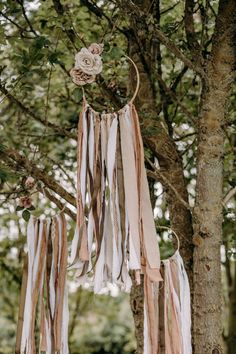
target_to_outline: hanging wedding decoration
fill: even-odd
[[[131,101],[117,112],[101,113],[94,110],[83,95],[83,106],[78,126],[77,169],[77,217],[76,228],[71,247],[70,266],[75,269],[79,284],[91,283],[95,293],[99,293],[109,282],[117,285],[123,290],[129,292],[132,285],[131,271],[136,284],[140,284],[142,279],[144,287],[144,354],[156,354],[160,352],[167,354],[191,354],[191,316],[189,283],[182,259],[179,253],[179,240],[177,236],[178,249],[172,257],[161,262],[144,160],[144,151],[137,112],[133,103],[138,91],[140,82],[138,69],[132,59],[126,56],[135,68],[137,76],[137,86]],[[67,241],[65,216],[61,214],[50,219],[42,220],[31,216],[27,231],[28,256],[23,275],[16,348],[16,354],[31,354],[36,352],[36,347],[47,354],[68,354],[68,323],[69,317],[66,281],[67,261]],[[93,43],[87,48],[83,48],[75,55],[75,66],[70,72],[73,82],[80,86],[93,82],[102,69],[101,53],[104,45]],[[25,195],[19,202],[18,210],[30,211],[32,199]],[[40,335],[39,344],[35,339],[37,311],[40,319],[38,327]],[[32,178],[27,178],[27,188],[33,188],[35,183]]]
[[[166,354],[192,354],[191,339],[191,316],[190,295],[190,291],[188,279],[183,262],[178,250],[177,250],[175,254],[169,259],[162,261],[164,266],[164,313],[165,335],[165,342]]]
[[[144,163],[144,154],[137,113],[134,106],[131,102],[117,113],[107,114],[100,114],[92,109],[85,101],[79,124],[78,151],[78,178],[77,186],[78,194],[77,229],[72,244],[71,260],[73,266],[77,268],[77,275],[81,284],[85,283],[93,270],[92,283],[96,294],[109,282],[117,284],[126,291],[130,291],[131,283],[129,271],[134,270],[138,285],[140,282],[140,273],[144,273],[145,283],[145,303],[151,328],[150,337],[153,347],[157,347],[157,329],[155,325],[154,306],[152,290],[153,282],[161,281],[159,251],[148,187],[147,178]]]
[[[93,254],[93,245],[95,241],[95,261],[94,285],[97,293],[103,287],[104,281],[116,282],[119,280],[129,287],[129,279],[128,270],[136,270],[137,280],[142,269],[146,272],[149,278],[155,281],[161,280],[159,272],[160,261],[159,252],[149,193],[144,161],[143,149],[137,114],[134,106],[131,102],[117,113],[105,114],[98,114],[85,101],[79,125],[78,150],[78,209],[77,230],[72,245],[72,259],[74,265],[80,269],[79,277],[83,276],[94,267],[92,260]]]
[[[44,352],[47,354],[59,353],[64,354],[68,354],[68,324],[69,318],[68,299],[66,283],[67,261],[67,242],[66,221],[64,215],[61,214],[48,220],[41,220],[31,216],[27,230],[27,263],[23,277],[21,296],[21,306],[19,316],[17,335],[16,353],[25,354],[31,354],[36,352],[36,342],[35,337],[36,327],[36,318],[40,318],[38,326],[40,335],[39,348],[39,352]],[[39,310],[39,316],[37,316],[37,306]]]
[[[168,259],[161,261],[161,272],[164,281],[158,285],[158,290],[153,295],[156,304],[158,304],[157,314],[158,318],[158,325],[157,329],[158,333],[158,349],[155,353],[176,354],[192,354],[191,333],[191,316],[190,293],[190,289],[187,274],[185,270],[182,258],[178,249],[173,256]],[[152,353],[149,340],[148,341],[150,329],[146,320],[147,316],[145,310],[144,323],[144,354]]]

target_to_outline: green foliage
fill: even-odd
[[[28,210],[24,210],[22,213],[22,216],[25,221],[29,221],[30,217],[30,212]]]
[[[113,297],[106,295],[100,295],[95,297],[93,294],[86,292],[84,296],[89,296],[89,300],[87,302],[83,299],[83,292],[81,292],[81,304],[79,307],[78,311],[81,311],[80,320],[76,328],[74,329],[70,344],[71,353],[77,354],[104,353],[116,354],[127,353],[134,353],[135,344],[134,340],[133,327],[132,329],[133,322],[131,312],[128,301],[128,295],[121,294],[117,297]]]
[[[126,104],[132,94],[129,84],[129,63],[120,57],[128,53],[127,38],[123,33],[129,25],[130,17],[111,1],[93,1],[106,16],[94,15],[77,0],[62,1],[65,11],[62,17],[57,15],[52,1],[24,1],[27,16],[32,26],[33,32],[22,13],[20,2],[5,0],[0,3],[0,10],[5,16],[1,16],[0,38],[1,82],[13,97],[36,116],[44,120],[44,125],[2,94],[0,112],[0,154],[2,158],[0,165],[0,314],[0,352],[4,354],[13,353],[17,318],[22,262],[25,240],[25,227],[31,213],[37,216],[42,214],[53,215],[59,210],[42,195],[36,192],[33,196],[35,207],[27,210],[17,207],[17,199],[24,189],[23,181],[27,175],[21,165],[14,169],[6,158],[3,151],[7,148],[16,149],[66,188],[72,195],[76,195],[76,141],[67,138],[50,128],[46,122],[52,123],[71,133],[75,133],[82,101],[82,90],[73,84],[68,74],[74,63],[74,55],[80,48],[93,42],[105,41],[103,60],[104,70],[98,82],[85,87],[86,95],[92,106],[101,111],[106,107],[110,110],[116,110]],[[83,290],[70,293],[71,318],[70,323],[70,354],[115,353],[133,353],[135,348],[132,317],[130,311],[127,296],[123,294],[113,297],[105,295],[93,297],[89,291]],[[159,131],[153,128],[153,122],[158,119],[168,132],[168,128],[162,108],[168,102],[167,109],[175,140],[183,161],[190,202],[193,206],[195,195],[196,169],[195,152],[195,136],[201,87],[199,80],[191,70],[187,69],[174,92],[177,99],[167,95],[163,102],[158,81],[151,71],[150,78],[156,90],[156,108],[161,107],[159,115],[151,116],[150,111],[140,112],[142,132],[143,136],[152,136],[158,140]],[[160,27],[174,42],[182,50],[189,56],[185,38],[183,20],[184,2],[164,0],[160,3],[162,13]],[[225,167],[224,190],[225,194],[236,185],[235,152],[235,90],[232,96],[229,111],[229,123],[225,128],[227,135],[225,146]],[[161,45],[162,65],[161,65],[163,80],[168,87],[172,87],[184,66],[171,52]],[[169,226],[169,210],[160,183],[150,183],[157,224],[164,226]],[[224,215],[224,240],[230,253],[235,247],[235,200],[231,202]],[[214,16],[209,16],[205,31],[201,33],[201,18],[199,8],[195,15],[197,19],[196,29],[200,39],[206,44],[205,55],[209,53],[213,28]],[[173,248],[167,233],[158,232],[162,257],[166,258],[173,254]],[[150,13],[146,21],[150,34],[154,25],[154,14]],[[73,222],[69,221],[69,241],[72,237],[74,228]],[[145,147],[145,157],[155,159],[150,149]],[[180,102],[191,113],[189,118],[181,108]],[[212,7],[216,12],[218,1],[211,1]],[[118,98],[120,103],[111,102],[111,96]],[[112,19],[111,24],[105,17]],[[144,54],[149,54],[144,47]],[[197,3],[202,5],[203,1]]]
[[[7,177],[8,175],[6,171],[7,170],[1,169],[0,172],[0,183],[1,185],[5,183],[7,181]]]

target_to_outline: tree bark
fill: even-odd
[[[228,101],[232,82],[235,62],[235,50],[236,4],[235,0],[228,1],[222,0],[220,3],[213,40],[211,56],[207,62],[206,71],[208,79],[203,81],[203,86],[198,126],[197,178],[196,191],[196,202],[194,210],[194,241],[195,245],[194,254],[194,345],[196,354],[223,354],[222,341],[222,325],[221,311],[222,307],[221,282],[221,267],[220,248],[222,240],[222,193],[223,171],[224,141],[224,127]]]

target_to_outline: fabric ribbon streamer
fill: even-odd
[[[28,250],[27,263],[23,277],[22,288],[21,307],[20,311],[23,315],[23,322],[18,323],[18,328],[16,349],[16,353],[25,354],[31,354],[36,353],[36,347],[35,332],[36,318],[40,318],[39,325],[40,340],[39,347],[39,352],[44,352],[48,354],[60,353],[61,354],[68,354],[68,323],[69,319],[68,298],[66,283],[67,259],[67,244],[66,221],[64,215],[62,214],[51,219],[42,220],[32,217],[28,223],[27,234],[27,246]],[[39,316],[37,316],[37,306],[39,310]]]
[[[129,292],[132,283],[129,272],[134,270],[136,282],[140,284],[140,274],[144,279],[144,354],[160,354],[160,342],[164,341],[164,354],[191,354],[191,335],[190,294],[188,281],[181,257],[178,251],[168,260],[163,261],[164,275],[164,282],[162,307],[158,309],[158,297],[163,283],[159,283],[162,279],[160,272],[160,257],[144,161],[144,152],[137,113],[133,104],[129,103],[117,113],[105,113],[101,114],[93,110],[84,98],[84,105],[81,113],[78,130],[77,194],[77,226],[71,249],[71,266],[77,268],[78,281],[81,285],[87,282],[93,285],[95,294],[100,292],[108,281]],[[161,338],[160,327],[163,321],[163,338]]]
[[[166,354],[192,354],[191,339],[191,318],[190,295],[189,283],[182,259],[178,250],[170,259],[168,259],[163,261],[164,267],[164,317],[165,339]]]
[[[162,280],[160,273],[160,259],[159,250],[152,210],[144,161],[144,153],[137,113],[133,104],[129,103],[117,113],[105,113],[101,114],[93,110],[85,100],[78,125],[77,197],[77,227],[71,247],[71,266],[77,268],[78,281],[83,284],[87,281],[92,282],[96,294],[109,282],[117,284],[125,291],[129,291],[132,284],[129,273],[130,269],[135,272],[137,282],[140,283],[140,273],[144,274],[146,287],[145,288],[147,303],[147,314],[151,328],[150,337],[154,349],[151,353],[156,354],[155,349],[157,345],[157,326],[153,313],[152,282],[157,282]]]
[[[159,338],[158,353],[173,354],[192,354],[191,335],[191,316],[190,291],[188,279],[183,262],[178,250],[177,250],[173,256],[168,259],[162,261],[162,271],[164,282],[159,284],[159,291],[156,295],[153,293],[157,303],[159,303],[159,307],[158,311],[159,315],[159,322],[158,326]],[[144,338],[148,337],[149,329],[147,321],[144,322]],[[144,354],[149,353],[148,344],[145,340]]]
[[[93,280],[95,292],[99,292],[108,281],[118,284],[128,291],[131,285],[129,270],[136,270],[138,279],[141,271],[146,275],[150,281],[160,281],[160,257],[148,186],[147,178],[144,163],[144,154],[137,113],[133,104],[129,104],[117,113],[100,114],[92,109],[85,101],[78,128],[78,142],[77,203],[78,209],[77,226],[71,249],[71,264],[78,269],[77,275],[81,283],[87,281],[89,272],[93,269]]]
[[[107,114],[100,114],[96,112],[85,102],[80,118],[78,130],[78,147],[77,202],[78,210],[77,227],[72,244],[71,257],[72,266],[78,268],[78,275],[84,281],[88,272],[94,268],[94,280],[97,292],[101,290],[106,281],[125,284],[125,280],[129,279],[128,270],[137,270],[137,277],[142,269],[151,281],[160,281],[160,257],[147,180],[144,164],[144,154],[137,114],[133,104],[129,104],[117,113]]]

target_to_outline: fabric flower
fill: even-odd
[[[95,75],[99,74],[102,70],[102,62],[101,57],[97,54],[93,54],[86,48],[82,48],[75,56],[75,67],[76,69],[80,69],[85,73],[89,75]]]
[[[23,208],[27,209],[31,207],[32,205],[32,198],[27,196],[23,196],[25,197],[21,197],[18,202],[18,205]]]
[[[93,43],[88,47],[88,50],[93,54],[101,55],[102,51],[103,53],[103,49],[104,45],[103,44]]]
[[[91,83],[95,81],[95,75],[91,75],[84,73],[81,69],[73,68],[72,68],[70,72],[71,78],[72,76],[72,80],[76,85],[80,85],[81,86],[86,84]]]
[[[26,180],[25,183],[25,187],[28,189],[32,189],[34,187],[35,183],[35,181],[33,177],[29,176]]]

